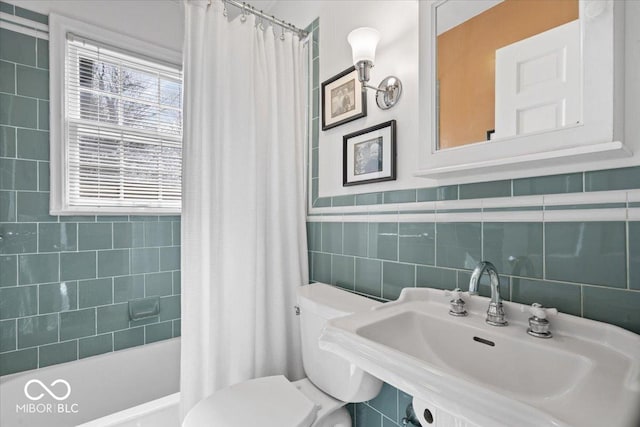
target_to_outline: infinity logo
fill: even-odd
[[[50,385],[52,387],[60,383],[64,384],[67,388],[66,393],[62,396],[58,396],[43,383],[39,380],[35,379],[32,379],[25,384],[24,389],[24,393],[27,398],[31,400],[36,401],[42,399],[45,393],[41,393],[35,397],[31,395],[28,390],[29,386],[33,383],[39,384],[52,398],[59,401],[64,400],[70,396],[71,390],[70,384],[66,381],[61,379],[54,380]]]

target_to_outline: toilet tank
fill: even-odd
[[[381,381],[358,368],[335,354],[319,349],[319,338],[327,320],[347,315],[355,312],[368,310],[382,303],[321,283],[315,283],[310,285],[298,287],[298,305],[300,309],[300,325],[302,344],[302,351],[304,370],[309,380],[317,387],[335,398],[345,402],[360,402],[372,399],[379,393],[382,385]]]

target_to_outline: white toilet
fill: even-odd
[[[185,417],[182,427],[234,427],[247,424],[263,427],[351,427],[351,419],[344,405],[348,402],[360,402],[372,399],[380,392],[382,382],[337,356],[319,349],[318,339],[327,320],[359,311],[368,310],[381,303],[320,283],[298,287],[298,302],[300,312],[303,364],[307,378],[291,383],[283,376],[263,377],[239,383],[219,391],[199,402]]]

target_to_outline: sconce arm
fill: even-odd
[[[367,84],[363,84],[362,86],[364,92],[365,90],[366,89],[371,89],[377,92],[386,92],[386,90],[385,89],[381,89]]]

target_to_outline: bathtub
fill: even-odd
[[[180,337],[155,343],[7,376],[0,378],[0,425],[10,427],[65,427],[82,425],[88,427],[129,426],[178,427],[179,423],[178,405],[179,392]]]

